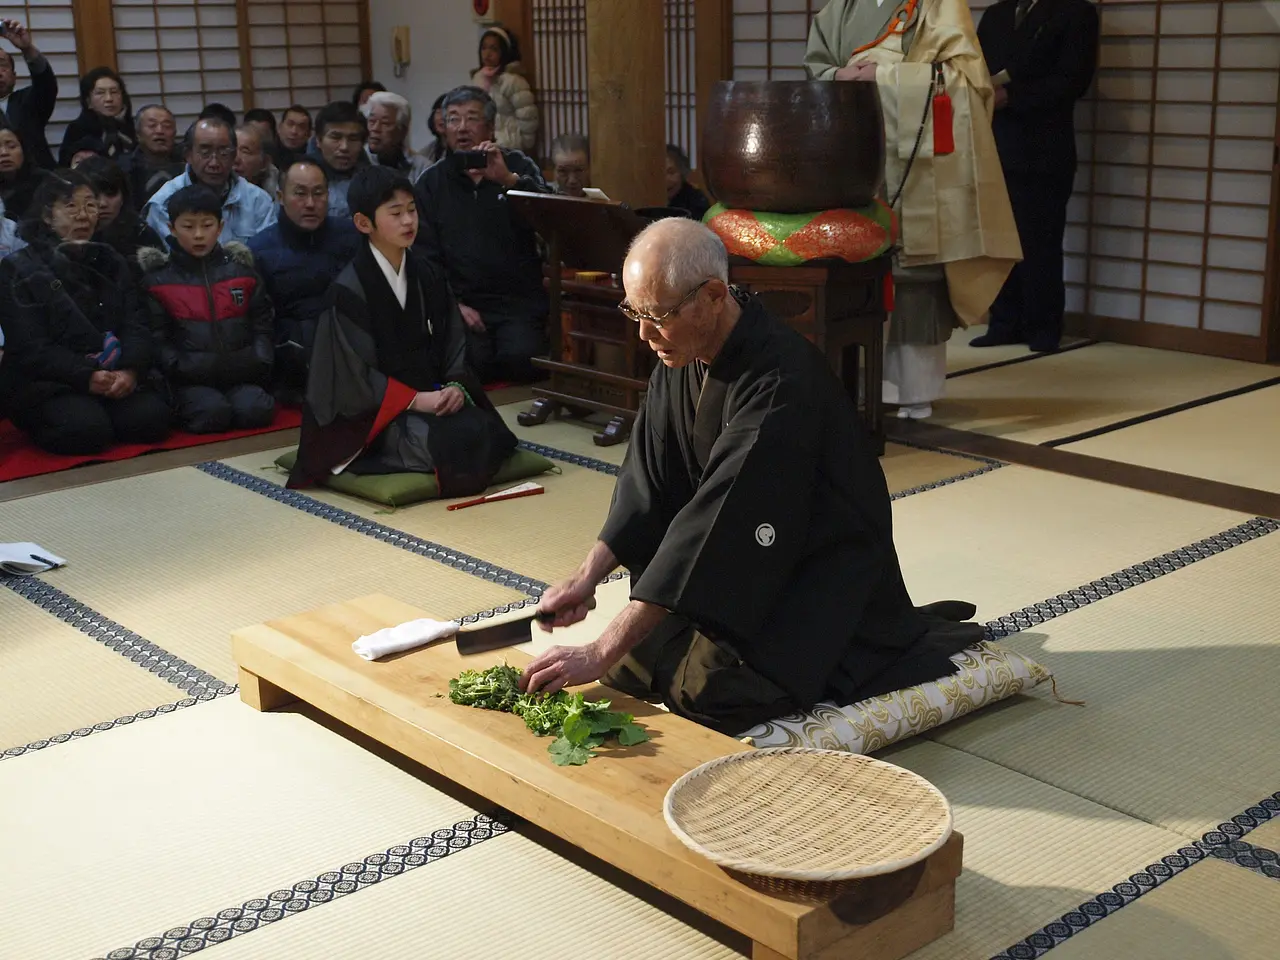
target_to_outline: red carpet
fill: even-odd
[[[88,456],[66,456],[44,452],[29,442],[25,435],[8,420],[0,420],[0,482],[51,473],[94,462],[122,460],[161,450],[170,450],[207,444],[298,427],[301,421],[300,408],[278,406],[274,422],[269,427],[212,434],[193,434],[175,431],[163,442],[149,445],[143,444],[117,445],[99,454]]]

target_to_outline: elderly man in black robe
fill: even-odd
[[[556,614],[548,630],[582,620],[598,582],[620,564],[631,572],[631,601],[596,640],[581,647],[554,647],[530,663],[521,677],[526,689],[549,691],[597,680],[729,734],[830,698],[845,703],[945,676],[956,670],[949,656],[982,640],[972,604],[949,601],[918,609],[909,599],[893,544],[890,500],[885,480],[849,397],[818,349],[727,283],[727,256],[719,239],[700,223],[672,218],[653,224],[636,238],[624,266],[625,312],[661,361],[654,372],[600,538],[573,578],[545,592],[539,610]]]

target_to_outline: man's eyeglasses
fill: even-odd
[[[623,315],[636,322],[648,322],[658,329],[662,329],[665,323],[691,301],[705,285],[711,282],[713,278],[707,278],[696,285],[674,306],[660,315],[654,315],[637,310],[625,299],[619,303],[618,308]]]
[[[445,123],[447,127],[456,128],[464,126],[477,126],[483,124],[486,119],[482,116],[464,116],[456,114],[451,114],[446,116]]]
[[[216,156],[218,159],[226,161],[234,158],[236,154],[236,149],[230,146],[222,147],[201,146],[195,149],[195,154],[203,160],[208,160],[212,159]]]

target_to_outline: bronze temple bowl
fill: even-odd
[[[777,81],[720,81],[713,85],[702,142],[700,162],[707,187],[716,200],[733,209],[795,213],[865,207],[876,197],[882,187],[885,151],[883,121],[878,90],[873,82]]]

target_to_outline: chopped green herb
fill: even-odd
[[[547,750],[556,765],[582,765],[595,754],[591,752],[615,736],[621,746],[630,746],[647,741],[648,735],[631,714],[611,711],[609,700],[589,701],[581,693],[529,694],[519,691],[519,672],[505,664],[482,671],[467,670],[449,682],[449,698],[457,704],[515,713],[535,735],[557,737]]]

